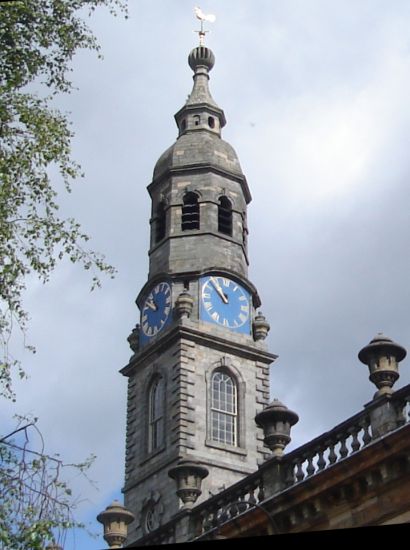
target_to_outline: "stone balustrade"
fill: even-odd
[[[380,409],[387,407],[393,410],[395,425],[390,427],[394,429],[410,422],[410,385],[394,393],[390,398],[377,400],[368,404],[365,409],[337,426],[330,431],[323,434],[315,439],[287,454],[284,458],[289,467],[287,474],[286,485],[289,486],[302,481],[359,451],[381,435],[374,433],[372,420]],[[392,430],[386,430],[387,433]],[[268,465],[269,461],[264,467]]]
[[[203,540],[212,538],[223,524],[253,508],[263,508],[264,500],[307,480],[358,452],[375,441],[410,422],[410,384],[392,394],[373,400],[362,411],[306,444],[280,457],[274,456],[261,465],[257,471],[218,494],[195,506],[188,511],[183,512],[173,520],[140,541],[141,545],[163,544],[178,542],[177,524],[185,522],[185,528],[189,533],[189,540]]]
[[[300,482],[313,475],[318,473],[345,458],[358,451],[367,445],[372,441],[370,415],[366,411],[351,418],[331,431],[324,434],[290,453],[286,454],[286,461],[289,467],[288,469],[286,483],[287,486]]]
[[[200,537],[204,532],[208,533],[231,519],[253,507],[259,502],[264,500],[262,478],[259,472],[256,473],[239,482],[195,508],[195,513],[192,518],[192,524],[194,528],[195,536]]]
[[[348,419],[331,430],[280,458],[274,457],[263,464],[256,473],[196,507],[192,510],[196,528],[194,538],[207,538],[212,535],[212,531],[233,517],[245,512],[250,508],[260,506],[268,492],[270,497],[274,493],[269,486],[269,472],[278,464],[282,467],[281,473],[282,478],[276,487],[276,492],[286,489],[315,475],[356,453],[381,436],[373,434],[372,421],[379,411],[385,407],[393,409],[396,420],[396,426],[391,426],[393,430],[410,422],[410,384],[390,396],[370,402],[362,411]]]

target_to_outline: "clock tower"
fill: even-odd
[[[156,164],[148,191],[152,200],[148,279],[136,299],[140,314],[139,322],[129,339],[134,354],[121,372],[128,378],[126,465],[124,492],[125,505],[137,518],[130,527],[128,540],[132,543],[169,521],[182,507],[196,504],[254,472],[267,453],[262,430],[255,423],[255,416],[269,401],[269,366],[277,356],[268,352],[265,339],[270,327],[258,309],[261,303],[257,290],[248,278],[247,209],[251,195],[235,151],[220,135],[226,122],[224,113],[209,92],[209,74],[215,63],[213,52],[202,44],[191,51],[188,60],[194,75],[193,89],[185,104],[175,115],[178,132],[176,142],[162,154]],[[177,496],[176,471],[187,463],[193,465],[202,482],[189,502]]]

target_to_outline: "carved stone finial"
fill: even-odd
[[[253,327],[254,338],[257,342],[257,340],[264,340],[267,336],[270,329],[270,326],[265,317],[260,310],[254,320]]]
[[[385,395],[389,395],[393,393],[393,386],[399,377],[399,372],[398,363],[404,359],[407,353],[403,347],[381,333],[378,333],[374,339],[358,353],[358,357],[361,362],[368,365],[370,375],[369,376],[370,381],[375,384],[378,390],[374,396],[376,398]]]
[[[177,494],[184,504],[184,508],[191,508],[202,493],[201,489],[202,479],[208,476],[209,472],[207,468],[203,466],[197,461],[186,459],[181,459],[176,466],[168,471],[168,475],[176,481],[177,487]]]
[[[298,415],[294,412],[290,410],[277,399],[274,399],[266,408],[256,415],[255,420],[258,425],[264,429],[264,442],[271,450],[274,456],[278,457],[283,455],[285,448],[291,440],[290,435],[291,427],[297,423],[299,419]]]
[[[192,297],[187,290],[184,290],[178,297],[175,304],[175,310],[178,317],[183,318],[189,318],[191,314],[193,309],[194,301]]]
[[[139,350],[139,343],[140,325],[136,324],[135,328],[133,329],[131,333],[128,337],[127,340],[129,343],[131,350],[136,354]]]
[[[97,516],[97,520],[104,525],[104,538],[110,549],[122,548],[127,536],[128,526],[135,518],[133,514],[122,505],[119,501],[116,500]]]

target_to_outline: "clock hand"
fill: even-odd
[[[215,289],[225,304],[229,303],[228,302],[228,299],[226,295],[223,292],[220,286],[216,280],[212,277],[210,279]]]
[[[158,309],[158,308],[154,302],[148,301],[147,300],[146,304],[148,307],[154,311],[157,311]]]

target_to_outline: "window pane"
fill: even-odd
[[[212,439],[219,442],[232,445],[236,445],[237,415],[237,399],[236,386],[233,379],[223,372],[218,371],[212,376],[211,399],[211,427]]]
[[[152,385],[150,390],[149,423],[149,450],[152,451],[160,447],[164,440],[164,382],[163,378],[157,378]]]

